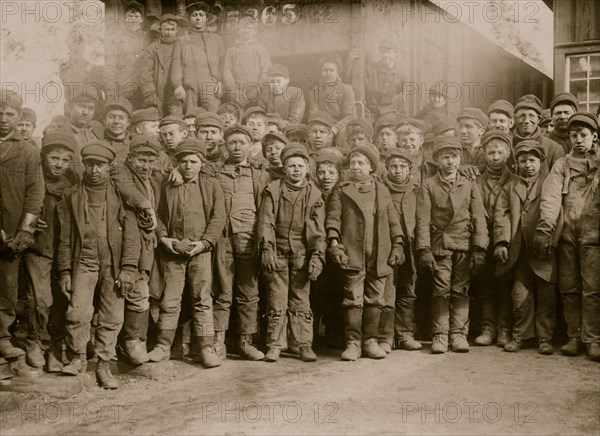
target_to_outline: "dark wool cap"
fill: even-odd
[[[433,126],[433,130],[432,132],[434,136],[434,137],[446,132],[450,130],[454,130],[456,125],[449,120],[448,119],[444,119]]]
[[[123,11],[126,12],[131,9],[135,9],[139,11],[143,17],[145,13],[145,9],[144,6],[140,3],[136,1],[132,0],[133,1],[128,1],[123,4]]]
[[[115,151],[108,145],[97,142],[98,143],[91,143],[85,146],[81,149],[81,153],[82,161],[89,160],[95,160],[101,162],[108,163],[113,161],[116,155]]]
[[[509,102],[507,100],[499,99],[490,104],[488,108],[488,115],[494,112],[500,112],[506,114],[510,118],[514,118],[514,106]]]
[[[182,141],[177,145],[175,152],[175,157],[179,158],[185,155],[190,154],[202,155],[205,159],[207,152],[205,144],[201,141],[195,138],[190,138]]]
[[[574,124],[582,124],[588,127],[594,132],[598,129],[598,121],[595,115],[591,113],[587,112],[577,112],[570,116],[567,124],[567,128],[569,128]]]
[[[159,124],[159,127],[161,127],[172,124],[177,124],[182,127],[185,128],[187,127],[185,122],[179,117],[171,115],[163,118],[161,120]]]
[[[501,131],[494,130],[492,131],[488,131],[482,136],[481,141],[482,146],[485,147],[491,140],[496,139],[500,140],[506,143],[510,150],[512,143],[512,139],[511,135],[505,132]]]
[[[132,113],[132,124],[136,124],[145,121],[157,121],[160,119],[158,111],[155,107],[137,110]]]
[[[35,127],[37,119],[36,113],[33,110],[29,108],[23,107],[21,111],[20,117],[20,121],[26,121],[31,122]]]
[[[43,136],[42,141],[42,152],[47,153],[52,149],[58,147],[62,147],[67,149],[71,151],[71,152],[75,152],[76,148],[76,142],[74,136],[70,134],[56,132],[58,133],[50,133]]]
[[[314,123],[318,123],[326,126],[332,128],[335,122],[332,116],[328,112],[320,111],[316,111],[310,113],[308,120],[308,126]]]
[[[464,118],[476,119],[481,123],[483,127],[487,127],[489,121],[488,117],[481,109],[474,107],[468,107],[463,109],[457,118],[457,121]]]
[[[390,159],[395,158],[400,158],[405,160],[411,164],[411,165],[414,164],[414,156],[408,152],[408,150],[400,148],[393,148],[387,151],[386,160],[386,165]]]
[[[162,24],[165,22],[169,21],[173,21],[179,24],[182,18],[178,16],[171,14],[165,14],[160,17],[160,24]]]
[[[262,138],[261,143],[264,153],[264,149],[268,140],[276,140],[282,142],[287,145],[289,141],[288,140],[285,136],[279,133],[275,132],[269,132]]]
[[[281,159],[282,163],[286,163],[284,162],[291,157],[298,156],[303,158],[308,161],[310,160],[307,150],[305,146],[299,143],[295,142],[290,142],[292,143],[287,144],[285,148],[281,151]]]
[[[232,135],[238,133],[244,134],[250,138],[250,142],[252,142],[252,132],[245,126],[238,124],[236,124],[231,126],[227,129],[225,133],[224,138],[226,140]]]
[[[378,150],[372,145],[359,145],[352,149],[348,154],[347,159],[349,163],[352,156],[356,154],[361,154],[365,156],[369,161],[371,165],[372,170],[374,171],[378,168],[380,158]]]
[[[394,129],[398,123],[398,120],[393,112],[389,112],[380,116],[374,124],[374,128],[375,134],[378,134],[381,129],[385,127],[390,127]]]
[[[364,129],[366,134],[368,138],[373,139],[373,128],[371,124],[367,119],[361,118],[353,118],[346,124],[345,129],[346,135],[348,136],[352,134],[352,130],[356,129],[357,127]]]
[[[246,123],[249,117],[254,114],[261,114],[265,116],[266,119],[267,115],[267,112],[262,107],[258,106],[254,106],[249,108],[245,111],[242,119],[242,123]]]
[[[196,127],[205,126],[210,126],[219,128],[222,131],[224,127],[223,121],[220,115],[208,111],[200,114],[196,117],[195,122]]]
[[[137,135],[132,138],[129,147],[129,152],[134,154],[143,153],[158,155],[161,150],[161,146],[159,142],[155,139],[151,137],[144,135]]]
[[[545,160],[545,153],[544,149],[538,141],[534,140],[524,140],[519,142],[514,151],[515,158],[522,154],[527,153],[531,153],[537,156],[541,161]]]
[[[449,149],[454,149],[462,151],[462,147],[460,142],[457,138],[449,136],[439,136],[434,139],[433,146],[433,155],[434,157],[439,153],[444,150]]]
[[[555,107],[560,104],[567,104],[575,108],[575,112],[579,110],[578,102],[575,96],[568,92],[562,92],[555,95],[551,101],[550,108],[551,112],[553,112]]]
[[[340,175],[341,173],[344,157],[342,153],[338,148],[332,147],[325,147],[318,150],[315,159],[317,170],[320,163],[330,163],[334,165],[337,169]]]
[[[399,122],[396,128],[397,128],[408,125],[418,128],[422,133],[423,134],[426,132],[427,128],[425,121],[419,119],[413,118],[404,118],[399,121]]]
[[[126,100],[110,100],[105,103],[104,111],[105,117],[111,109],[117,109],[125,111],[130,117],[132,116],[133,108],[130,102]]]

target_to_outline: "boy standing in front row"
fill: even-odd
[[[431,351],[435,354],[446,353],[449,339],[453,352],[469,352],[469,345],[467,339],[469,320],[469,291],[471,268],[475,272],[484,265],[488,239],[484,208],[476,183],[459,175],[458,171],[462,157],[462,147],[458,139],[451,137],[438,137],[434,140],[433,157],[439,169],[438,174],[426,180],[418,196],[417,209],[417,248],[420,268],[433,274],[433,282],[431,302],[431,312],[434,336]]]

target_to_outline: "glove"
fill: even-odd
[[[144,209],[138,213],[138,226],[143,232],[150,233],[155,229],[154,224],[150,209]]]
[[[481,173],[480,169],[477,166],[473,165],[466,165],[465,166],[461,166],[458,170],[459,174],[466,178],[473,180],[475,180]]]
[[[136,272],[128,269],[122,269],[119,274],[119,276],[116,282],[118,287],[120,288],[122,297],[126,298],[131,291],[135,282],[136,276]]]
[[[143,212],[148,215],[147,216],[151,222],[151,226],[147,228],[151,231],[155,230],[158,226],[158,221],[155,210],[152,208],[147,208],[149,209],[144,209]]]
[[[538,259],[543,260],[548,256],[551,248],[551,244],[552,236],[542,232],[536,230],[533,240],[533,246],[534,254]]]
[[[60,289],[63,294],[67,299],[69,302],[71,299],[71,276],[69,271],[62,271],[60,274],[59,279],[59,283]]]
[[[349,259],[342,244],[338,244],[327,249],[327,253],[334,263],[338,265],[343,269],[346,269]]]
[[[390,255],[388,259],[388,265],[393,266],[398,265],[402,265],[405,261],[405,257],[404,253],[403,246],[399,244],[392,246],[392,250]]]
[[[309,261],[308,268],[309,280],[313,281],[317,280],[319,276],[322,272],[324,263],[321,253],[316,252],[312,254],[312,255]]]
[[[432,274],[437,271],[437,265],[434,257],[430,248],[427,248],[419,250],[418,255],[418,263],[420,270],[427,271]]]
[[[277,271],[277,267],[276,258],[273,247],[267,246],[262,250],[261,257],[261,266],[264,272],[271,273]]]
[[[156,94],[152,94],[144,98],[144,104],[146,108],[151,107],[158,107],[159,105],[159,100],[157,95]]]
[[[187,237],[186,239],[174,241],[172,245],[174,251],[179,254],[187,254],[188,251],[193,249],[195,247],[191,244],[191,240]]]
[[[481,269],[482,269],[486,262],[486,251],[480,248],[476,247],[471,254],[470,265],[473,274],[478,274]]]
[[[34,244],[34,239],[33,234],[27,231],[23,230],[19,230],[15,236],[6,246],[16,254],[18,254],[33,246]]]
[[[508,249],[505,245],[499,244],[495,247],[493,255],[495,260],[503,264],[506,264],[508,260]]]

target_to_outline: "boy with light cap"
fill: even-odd
[[[42,341],[50,337],[47,368],[48,372],[60,372],[62,368],[62,341],[65,335],[64,326],[67,301],[58,289],[57,272],[53,266],[53,261],[58,244],[59,228],[56,207],[64,192],[74,184],[67,175],[76,145],[73,136],[63,133],[51,133],[44,136],[42,141],[41,160],[44,178],[45,193],[35,235],[35,242],[32,248],[25,253],[24,258],[26,269],[26,283],[29,326],[26,351],[28,365],[39,369],[46,364]]]
[[[502,347],[511,341],[511,331],[513,323],[511,290],[512,284],[512,278],[510,274],[495,275],[496,265],[493,255],[495,247],[490,243],[486,257],[486,263],[481,272],[472,278],[472,286],[481,310],[481,334],[475,338],[475,345],[486,346],[495,343]],[[485,158],[485,166],[481,168],[481,174],[475,179],[484,204],[486,221],[489,235],[493,235],[495,210],[502,190],[505,186],[516,178],[506,164],[511,152],[512,136],[502,130],[490,130],[482,136],[482,148]]]
[[[19,267],[22,253],[34,244],[34,234],[44,195],[44,183],[39,150],[29,142],[22,139],[16,129],[22,107],[22,101],[20,95],[1,88],[0,96],[0,290],[0,356],[10,360],[24,354],[22,349],[12,346],[9,328],[16,319],[15,310],[18,296],[19,280]]]
[[[489,121],[488,120],[487,130],[495,130],[502,131],[509,134],[514,126],[514,107],[510,102],[500,99],[491,103],[488,109],[487,113]]]
[[[160,115],[168,115],[181,113],[181,108],[174,96],[174,88],[170,78],[175,44],[179,23],[179,18],[171,14],[164,14],[160,19],[160,38],[148,45],[143,51],[141,63],[141,89],[144,99],[144,106],[157,108]]]
[[[291,124],[296,124],[301,122],[305,114],[306,103],[302,89],[294,84],[290,83],[289,69],[286,65],[278,64],[274,64],[267,71],[269,86],[267,90],[263,91],[262,98],[266,105],[267,112],[277,113],[282,119],[282,127],[284,128]]]
[[[395,267],[392,275],[388,276],[386,280],[384,299],[385,305],[382,311],[379,327],[379,345],[388,355],[393,347],[410,351],[422,349],[422,344],[414,339],[415,327],[415,303],[416,299],[415,286],[417,277],[414,247],[415,243],[416,212],[417,196],[419,187],[415,177],[410,172],[415,158],[408,150],[393,148],[389,152],[386,158],[387,173],[384,182],[388,189],[399,218],[403,233],[403,243],[405,258],[405,262]]]
[[[213,293],[214,299],[215,347],[219,358],[226,359],[225,333],[229,328],[231,307],[234,300],[237,318],[238,352],[240,356],[248,360],[262,360],[265,356],[253,344],[253,336],[257,331],[258,304],[259,302],[257,244],[256,239],[256,222],[262,192],[269,179],[268,173],[259,165],[251,161],[249,156],[252,142],[252,134],[246,126],[235,125],[226,130],[225,139],[228,157],[216,176],[224,193],[225,205],[225,226],[216,246],[216,280]]]
[[[160,134],[160,130],[159,123],[160,119],[158,110],[154,107],[144,109],[140,109],[132,113],[132,117],[131,129],[134,135],[142,135],[154,138],[155,140],[159,140]]]
[[[461,163],[463,148],[458,139],[449,137],[439,137],[434,140],[433,157],[438,167],[438,174],[424,182],[418,195],[417,208],[416,249],[418,253],[418,262],[420,269],[432,275],[433,279],[431,302],[431,313],[433,336],[431,351],[434,354],[446,353],[450,342],[453,352],[469,352],[467,338],[469,323],[469,290],[471,270],[475,273],[485,264],[485,253],[489,242],[485,219],[485,213],[482,200],[475,182],[460,175],[458,171]]]
[[[132,106],[127,100],[115,101],[108,101],[105,106],[104,125],[104,141],[114,149],[117,159],[124,161],[127,155],[129,146],[130,138],[128,130],[132,120]]]
[[[514,316],[513,340],[503,346],[506,352],[516,352],[525,347],[528,341],[538,337],[538,353],[545,355],[553,354],[552,337],[554,333],[556,313],[556,280],[557,270],[555,249],[550,249],[543,259],[538,258],[535,248],[536,226],[540,217],[541,194],[547,174],[543,161],[545,157],[543,148],[536,140],[522,140],[514,150],[518,165],[519,176],[507,184],[502,190],[496,207],[494,221],[494,256],[497,261],[496,276],[512,271],[513,276],[512,293]],[[550,244],[555,247],[560,236],[560,230],[554,232],[550,231]]]
[[[600,238],[599,234],[600,210],[599,168],[597,137],[598,121],[593,113],[577,112],[569,118],[567,126],[571,142],[571,152],[557,161],[547,178],[541,192],[540,217],[537,227],[534,243],[540,257],[545,257],[548,252],[551,258],[552,235],[560,234],[558,245],[558,260],[560,267],[558,273],[558,281],[562,299],[569,340],[561,349],[562,354],[570,356],[576,355],[581,351],[582,343],[587,347],[588,358],[600,361],[600,282],[598,270],[600,263]],[[561,231],[561,217],[564,217],[564,226]]]
[[[550,111],[551,121],[553,125],[553,130],[547,137],[560,145],[561,145],[566,155],[571,149],[571,143],[567,126],[570,116],[577,112],[579,107],[577,99],[574,95],[568,92],[562,92],[555,95],[552,100],[550,106]]]
[[[259,248],[261,253],[261,266],[264,274],[267,291],[267,352],[264,360],[271,362],[278,362],[280,353],[287,343],[286,335],[289,328],[291,342],[298,346],[301,361],[308,362],[316,361],[317,357],[312,349],[313,331],[313,314],[310,308],[310,282],[316,280],[323,269],[325,249],[325,231],[324,227],[325,209],[320,191],[314,183],[306,179],[309,169],[309,157],[304,146],[297,143],[291,143],[286,146],[280,155],[284,168],[284,178],[270,182],[264,189],[258,215],[257,231]]]
[[[123,322],[124,312],[124,298],[131,290],[139,274],[138,267],[141,246],[137,220],[133,211],[125,207],[117,190],[110,177],[110,164],[115,158],[115,152],[103,143],[92,143],[84,147],[81,151],[84,168],[83,180],[65,194],[57,207],[60,225],[60,237],[56,262],[61,290],[69,301],[66,317],[66,339],[68,350],[73,356],[72,361],[61,370],[64,375],[78,375],[84,373],[87,367],[86,347],[90,337],[90,325],[94,311],[94,300],[98,297],[98,323],[95,330],[95,353],[98,357],[96,375],[100,386],[109,389],[117,389],[118,385],[109,368],[109,362],[115,357],[118,333]]]
[[[284,177],[284,167],[281,158],[282,151],[289,141],[286,137],[278,133],[267,133],[262,140],[263,155],[267,161],[269,174],[272,180],[277,180]]]
[[[481,139],[489,123],[488,117],[480,108],[468,107],[463,109],[457,118],[456,134],[460,141],[463,148],[463,155],[461,161],[462,165],[467,165],[480,166],[485,164],[485,160],[484,153],[481,147]]]
[[[158,292],[160,296],[157,343],[155,347],[149,354],[150,360],[156,362],[169,359],[171,346],[174,340],[181,308],[181,301],[184,288],[190,291],[192,315],[190,347],[190,358],[208,368],[219,366],[220,362],[214,350],[214,330],[212,290],[213,277],[212,268],[212,252],[223,229],[225,222],[225,214],[222,189],[218,181],[201,173],[201,169],[205,162],[206,148],[201,141],[193,138],[184,140],[178,144],[175,153],[178,163],[178,169],[183,179],[183,183],[179,184],[168,182],[163,185],[158,212],[161,222],[156,232],[160,242],[159,255],[164,280]]]
[[[362,351],[368,358],[379,359],[386,357],[386,352],[378,346],[379,329],[381,313],[385,303],[384,298],[386,278],[393,272],[392,267],[404,263],[402,228],[388,189],[372,175],[379,162],[379,157],[375,148],[368,146],[358,146],[348,153],[350,180],[339,184],[328,198],[326,209],[327,213],[325,225],[329,247],[328,254],[334,263],[341,267],[344,290],[343,306],[344,310],[346,337],[346,348],[341,356],[341,360],[354,361],[360,357]]]
[[[188,34],[176,40],[174,44],[170,78],[176,99],[180,101],[186,114],[193,107],[200,106],[209,111],[214,112],[218,109],[220,102],[222,76],[221,69],[223,58],[225,52],[223,40],[219,35],[209,30],[207,25],[212,10],[207,3],[200,1],[194,1],[187,5],[186,10],[188,21]]]

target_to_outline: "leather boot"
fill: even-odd
[[[580,338],[572,337],[566,344],[560,347],[560,351],[563,355],[568,356],[576,356],[581,352],[582,344]]]
[[[199,338],[200,348],[201,362],[204,368],[212,368],[220,366],[221,362],[214,350],[214,335],[210,336],[204,336]],[[190,339],[190,349],[191,347],[191,337]]]
[[[175,337],[176,329],[170,330],[159,330],[157,337],[157,343],[155,347],[148,355],[149,361],[154,362],[158,362],[170,359],[170,352],[172,343]]]
[[[147,321],[148,315],[147,311],[141,312],[137,312],[130,310],[126,310],[124,322],[121,332],[121,349],[126,359],[135,365],[139,365],[148,361],[149,359],[146,348],[146,344],[139,339],[142,335],[141,332],[145,325],[147,330]]]
[[[411,336],[406,336],[406,337],[400,340],[399,343],[399,348],[409,351],[413,351],[422,349],[422,344]]]
[[[594,361],[600,361],[600,343],[588,343],[590,344],[586,344],[587,349],[588,359]]]
[[[317,356],[312,349],[313,329],[313,313],[310,311],[288,311],[289,324],[292,340],[299,345],[299,351],[300,359],[305,362],[313,362],[317,360]]]
[[[381,313],[381,308],[376,306],[365,306],[363,310],[362,331],[363,329],[363,339],[362,352],[368,357],[374,359],[381,359],[385,358],[387,354],[378,346],[378,337]]]
[[[41,347],[40,342],[36,339],[28,339],[26,349],[26,363],[31,366],[35,368],[42,368],[45,364],[44,352]]]
[[[239,344],[240,356],[247,360],[256,361],[263,360],[265,356],[261,351],[256,348],[252,341],[252,335],[240,335]]]
[[[47,364],[47,371],[50,373],[59,373],[63,370],[62,351],[62,340],[52,341],[48,349]]]
[[[496,345],[500,347],[504,347],[507,344],[512,340],[511,330],[510,329],[505,327],[502,327],[498,329],[497,340]]]
[[[496,338],[495,339],[494,330],[490,327],[485,325],[482,329],[481,334],[477,337],[476,337],[474,341],[475,345],[482,346],[488,346],[493,344]]]
[[[0,340],[0,356],[8,360],[17,358],[26,354],[25,351],[20,348],[13,346],[9,337],[4,339]]]
[[[64,366],[61,373],[65,375],[70,375],[75,376],[86,372],[87,368],[87,355],[84,353],[78,354],[74,356],[72,361],[68,365]]]
[[[380,317],[378,336],[378,341],[380,348],[386,352],[386,354],[390,354],[392,350],[392,346],[394,339],[394,331],[395,307],[384,307],[381,312]]]
[[[224,331],[215,331],[214,345],[215,351],[220,360],[224,360],[226,359],[227,351],[226,352],[225,338],[226,332]],[[190,347],[191,349],[191,344]]]
[[[361,356],[362,328],[362,307],[346,307],[344,310],[344,316],[346,347],[344,351],[341,355],[341,360],[348,361],[355,361]]]
[[[109,363],[110,362],[102,360],[98,359],[96,374],[99,386],[106,389],[118,389],[119,385],[118,381],[117,381],[110,370]]]

